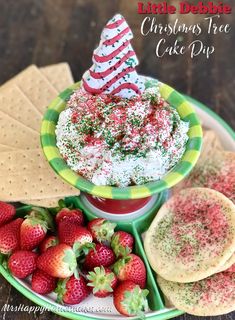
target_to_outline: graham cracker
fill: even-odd
[[[22,201],[22,200],[31,202],[34,199],[50,199],[54,198],[79,195],[80,191],[66,183],[54,172],[45,158],[40,148],[36,149],[28,150],[20,150],[8,152],[2,152],[0,160],[0,200],[12,202],[17,201]]]
[[[39,133],[41,124],[42,116],[41,114],[27,98],[17,86],[13,85],[12,86],[8,86],[2,89],[0,87],[0,110],[12,118],[20,122],[26,126]]]
[[[19,87],[19,88],[27,97],[42,115],[43,115],[49,103],[58,95],[59,91],[54,88],[53,86],[35,65],[31,65],[3,85],[4,91],[8,87],[15,85]]]
[[[16,148],[10,147],[6,145],[2,144],[0,144],[0,152],[12,151],[16,150]]]
[[[40,145],[40,134],[22,124],[18,121],[12,118],[6,114],[1,111],[0,112],[0,144],[2,144],[8,147],[13,148],[19,148],[23,149],[38,148]]]
[[[22,203],[29,205],[48,208],[53,208],[58,207],[58,201],[64,197],[56,197],[58,198],[45,199],[41,199],[25,200],[21,200],[21,204]]]
[[[45,67],[41,67],[40,70],[43,74],[53,86],[55,88],[60,92],[64,90],[68,87],[74,83],[74,80],[68,63],[62,62],[62,63],[51,65]]]

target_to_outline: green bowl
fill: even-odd
[[[121,188],[109,186],[98,186],[87,180],[72,170],[71,170],[62,157],[56,145],[56,138],[55,131],[60,112],[65,109],[67,101],[73,92],[80,87],[80,82],[74,84],[61,93],[56,99],[51,102],[44,116],[41,128],[41,144],[45,155],[49,163],[54,170],[60,177],[73,186],[83,191],[98,197],[113,199],[136,199],[148,197],[170,188],[182,180],[192,169],[196,163],[199,157],[202,144],[202,130],[200,122],[192,106],[183,96],[168,85],[158,82],[160,88],[160,92],[163,98],[171,105],[176,108],[182,120],[189,122],[189,129],[188,133],[189,139],[186,146],[186,150],[183,156],[176,166],[165,175],[162,179],[141,185]]]

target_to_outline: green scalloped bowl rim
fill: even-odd
[[[182,120],[189,122],[189,129],[188,133],[189,139],[186,146],[186,150],[183,156],[176,166],[165,175],[162,179],[141,185],[122,188],[107,186],[97,186],[91,182],[85,179],[69,168],[65,161],[62,157],[56,145],[56,138],[55,131],[60,112],[64,110],[67,101],[73,92],[81,86],[79,81],[65,90],[54,100],[50,104],[43,118],[41,129],[41,144],[45,155],[49,163],[56,173],[64,180],[73,186],[84,192],[91,194],[98,197],[114,199],[136,199],[148,197],[161,192],[172,187],[188,175],[196,163],[200,154],[202,143],[202,129],[200,121],[191,104],[184,96],[169,86],[158,81],[162,97],[170,104],[176,108]]]

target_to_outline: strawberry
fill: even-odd
[[[137,284],[142,288],[144,288],[146,283],[146,269],[144,264],[142,260],[137,255],[133,254],[130,254],[124,257],[125,258],[120,259],[114,264],[113,269],[119,280],[122,281],[128,280],[132,281]]]
[[[78,278],[74,276],[72,276],[68,279],[63,280],[59,280],[57,287],[55,291],[58,295],[57,296],[57,302],[61,303],[61,302],[72,305],[74,304],[78,304],[81,302],[89,295],[90,291],[88,287],[87,286],[86,281],[80,274]]]
[[[11,220],[12,220],[16,213],[16,210],[14,206],[10,204],[0,201],[0,226],[4,225],[5,224]]]
[[[67,208],[63,208],[57,213],[56,218],[56,222],[58,225],[60,221],[65,220],[66,220],[70,222],[76,224],[80,226],[84,225],[84,216],[81,210],[77,209],[72,209],[72,210]]]
[[[55,236],[51,235],[51,236],[46,237],[41,243],[39,247],[41,253],[45,252],[49,247],[57,245],[59,242],[58,238]]]
[[[11,222],[2,226],[0,229],[0,252],[3,254],[10,254],[15,251],[15,250],[20,249],[20,227],[23,221],[23,219],[19,218]]]
[[[38,246],[46,236],[47,231],[49,228],[52,229],[54,228],[53,224],[53,220],[51,216],[47,210],[43,208],[35,207],[36,208],[32,208],[32,210],[29,215],[26,216],[26,218],[21,227],[20,234],[21,248],[27,250],[32,250]]]
[[[36,217],[32,216],[27,216],[27,217],[24,221],[21,226],[20,233],[20,237],[21,249],[28,250],[32,250],[38,246],[46,236],[48,226],[46,222]]]
[[[28,251],[24,250],[21,250],[14,252],[10,257],[8,261],[8,267],[12,274],[16,277],[21,279],[25,278],[31,274],[36,270],[36,263],[38,256],[35,252]]]
[[[90,221],[87,226],[88,229],[91,233],[93,237],[94,241],[102,243],[102,242],[107,243],[105,242],[110,242],[116,226],[116,224],[109,221],[103,218],[97,218]]]
[[[112,250],[108,247],[102,244],[96,244],[94,249],[91,249],[85,258],[84,265],[85,269],[89,270],[90,271],[96,267],[102,266],[107,267],[108,267],[114,263],[115,261],[115,256]]]
[[[109,268],[105,268],[103,266],[94,268],[94,271],[90,271],[87,276],[87,278],[89,281],[87,285],[93,287],[93,292],[94,296],[102,298],[102,297],[106,297],[110,295],[113,291],[116,286],[118,281],[116,276]]]
[[[57,245],[49,248],[43,253],[38,257],[37,263],[37,267],[41,270],[56,278],[66,278],[71,276],[74,272],[77,266],[76,257],[71,247],[65,244],[59,244]]]
[[[92,242],[93,239],[91,234],[86,228],[79,226],[76,224],[72,223],[66,219],[60,221],[58,227],[58,233],[59,241],[60,243],[64,243],[73,247],[75,252],[76,252],[76,255],[79,255],[81,251],[88,253],[88,249],[89,249],[93,247]]]
[[[38,269],[33,273],[32,277],[31,286],[32,286],[32,290],[40,294],[46,294],[50,293],[55,290],[57,282],[57,279],[49,275],[43,271]]]
[[[146,298],[149,292],[147,289],[142,290],[138,285],[131,281],[123,281],[114,291],[113,299],[114,305],[118,312],[125,316],[140,316],[140,318],[144,318],[144,311],[146,311],[148,307],[148,302]]]
[[[132,252],[133,249],[134,239],[132,235],[124,231],[118,231],[114,233],[111,240],[111,246],[117,258],[123,257]]]

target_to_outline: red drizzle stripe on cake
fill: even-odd
[[[116,36],[111,39],[104,41],[103,45],[108,45],[106,46],[112,45],[120,40],[122,40],[120,39],[129,32],[131,31],[129,27],[128,27],[125,29]]]
[[[125,41],[121,46],[108,55],[104,56],[100,56],[95,54],[93,56],[94,60],[99,63],[100,62],[106,62],[111,60],[122,51],[127,47],[128,47],[129,43],[129,41]]]
[[[134,85],[136,84],[130,83],[124,83],[122,84],[112,91],[111,93],[114,95],[118,93],[122,90],[124,89],[128,89],[132,90],[138,94],[140,94],[141,93],[138,87],[139,86]]]
[[[117,22],[111,23],[105,26],[107,27],[104,28],[113,29],[120,26],[125,20],[123,17],[122,19],[115,21]]]
[[[122,78],[127,74],[132,72],[135,71],[135,68],[131,67],[128,67],[128,68],[119,73],[119,74],[110,80],[102,87],[98,89],[90,87],[86,80],[86,79],[83,78],[83,83],[84,89],[88,92],[92,93],[93,94],[99,94],[104,91],[105,91],[113,84],[121,78]]]
[[[135,52],[133,51],[129,51],[122,59],[118,60],[118,61],[115,65],[110,67],[106,70],[102,72],[95,72],[90,70],[90,74],[93,78],[98,79],[104,78],[105,77],[112,73],[114,71],[123,63],[128,59],[133,56],[135,56]]]

